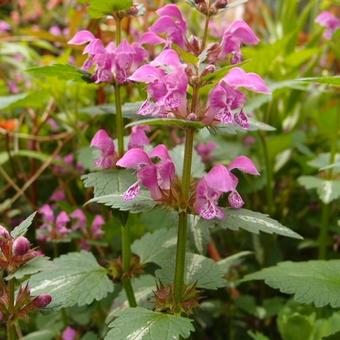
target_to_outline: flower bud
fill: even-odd
[[[10,238],[10,234],[9,233],[7,230],[7,229],[0,225],[0,238],[4,238],[6,239]]]
[[[38,296],[33,300],[33,302],[34,306],[38,308],[43,308],[47,306],[52,300],[52,299],[51,295],[47,294],[43,294]]]
[[[12,253],[16,256],[21,256],[27,253],[30,248],[30,243],[27,238],[21,236],[14,240],[12,247]]]
[[[197,115],[194,113],[190,113],[187,117],[188,120],[193,121],[197,120]]]
[[[214,7],[217,9],[221,9],[225,8],[228,4],[228,0],[218,0],[214,3]]]
[[[130,8],[127,13],[132,16],[136,16],[139,12],[139,10],[137,6],[134,6]]]

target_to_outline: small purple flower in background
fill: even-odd
[[[330,40],[335,31],[337,31],[340,27],[340,21],[333,13],[326,11],[322,11],[317,17],[315,21],[321,26],[326,28],[325,32],[324,33],[324,37],[328,40]]]
[[[254,45],[258,44],[259,40],[253,31],[248,25],[247,23],[242,20],[236,20],[225,30],[222,37],[221,48],[221,52],[219,56],[219,60],[224,60],[227,54],[231,54],[232,56],[231,62],[234,64],[242,61],[242,57],[240,48],[242,44],[250,45]]]
[[[142,185],[148,188],[153,199],[156,200],[160,200],[163,196],[163,191],[167,191],[170,190],[172,181],[175,177],[175,167],[171,159],[168,151],[165,145],[158,145],[148,154],[143,150],[138,148],[130,149],[126,153],[117,163],[118,166],[125,168],[137,170],[137,182],[131,185],[123,195],[124,200],[133,200],[139,193]],[[153,160],[157,161],[154,164]]]
[[[69,326],[66,328],[65,329],[62,334],[62,340],[75,340],[77,338],[77,334],[76,330]]]
[[[9,24],[6,22],[2,20],[0,20],[0,33],[4,33],[10,31],[11,28]]]
[[[144,146],[150,144],[149,138],[146,134],[146,132],[150,132],[151,128],[148,126],[133,126],[131,132],[130,137],[128,145],[128,149],[137,148],[144,148]]]
[[[61,211],[56,217],[51,206],[45,203],[39,210],[40,214],[42,215],[42,219],[43,223],[37,231],[37,238],[41,241],[48,241],[56,239],[60,239],[65,238],[66,235],[70,233],[71,229],[67,228],[67,224],[71,221],[69,217],[65,211]]]
[[[208,123],[215,119],[216,120],[223,124],[231,124],[235,122],[241,127],[247,129],[249,125],[247,116],[242,108],[246,100],[246,96],[238,89],[242,87],[254,92],[267,94],[271,92],[261,77],[254,73],[246,73],[242,68],[235,67],[217,84],[209,94],[208,105],[208,110],[206,119]],[[234,114],[233,110],[240,109],[238,113]]]
[[[84,63],[82,69],[87,70],[94,64],[96,65],[95,72],[93,77],[96,83],[105,82],[110,82],[115,81],[120,84],[126,83],[129,75],[130,75],[146,60],[148,53],[137,43],[130,44],[125,40],[121,42],[119,46],[116,47],[113,43],[109,43],[105,48],[102,41],[94,36],[90,31],[83,30],[76,33],[76,35],[67,43],[75,45],[82,45],[87,44],[82,54],[88,54],[88,58]]]
[[[216,143],[212,142],[207,142],[209,143],[201,143],[197,145],[195,149],[200,156],[203,162],[206,163],[212,161],[212,152],[216,149],[218,145]]]
[[[72,229],[76,231],[77,230],[86,230],[87,224],[87,219],[84,213],[81,209],[77,209],[71,213],[70,216],[71,218],[75,220],[75,221],[72,226]]]
[[[163,43],[168,47],[172,45],[173,43],[178,45],[184,49],[186,41],[185,34],[187,26],[186,22],[177,6],[173,4],[169,4],[157,10],[156,13],[160,16],[154,24],[150,27],[149,31],[144,34],[140,41],[143,44],[150,44],[155,45]],[[165,39],[163,38],[165,35]]]
[[[185,65],[181,63],[176,51],[168,49],[159,54],[150,64],[144,65],[137,69],[129,78],[129,80],[148,84],[148,98],[142,105],[137,114],[144,115],[148,115],[165,117],[169,114],[182,117],[186,117],[187,113],[187,102],[186,93],[188,85],[188,78],[185,72]]]
[[[105,223],[104,218],[100,215],[95,215],[95,216],[92,223],[91,229],[93,238],[96,239],[97,239],[101,238],[104,234],[102,228]]]
[[[100,157],[97,159],[95,163],[97,167],[102,169],[106,169],[114,167],[116,160],[115,146],[112,139],[110,137],[104,129],[99,129],[95,135],[92,139],[90,145],[100,151]]]
[[[65,192],[61,189],[56,189],[52,194],[49,199],[49,200],[53,202],[57,202],[65,200],[66,196],[65,197]]]
[[[255,166],[251,160],[245,156],[240,156],[235,159],[226,167],[222,165],[215,165],[198,183],[196,189],[196,193],[194,207],[195,211],[204,219],[210,219],[217,218],[222,219],[224,216],[223,210],[217,204],[223,193],[229,193],[228,198],[229,203],[232,208],[241,208],[244,203],[240,195],[237,191],[238,179],[231,171],[237,169],[245,173],[253,175],[259,175],[259,174]]]

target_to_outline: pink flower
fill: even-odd
[[[100,156],[96,161],[95,163],[97,167],[103,169],[112,168],[115,164],[116,158],[115,147],[113,141],[109,136],[105,130],[101,129],[100,128],[92,139],[90,145],[100,151]]]
[[[315,21],[321,26],[326,28],[326,30],[324,33],[324,37],[329,40],[332,38],[333,33],[339,29],[340,27],[340,21],[333,13],[326,11],[322,11],[317,17]]]
[[[56,217],[53,211],[51,206],[45,203],[39,210],[42,216],[43,223],[37,232],[37,238],[40,240],[50,240],[56,238],[62,238],[70,232],[70,229],[67,228],[67,225],[70,220],[69,217],[65,211],[61,211]]]
[[[186,93],[188,85],[188,79],[185,70],[185,65],[181,63],[177,54],[173,49],[167,49],[160,53],[158,57],[153,60],[150,64],[144,65],[137,69],[129,78],[129,80],[148,84],[148,98],[142,105],[137,113],[141,115],[166,116],[169,114],[185,117],[187,113],[187,104]]]
[[[62,340],[75,340],[77,336],[77,332],[71,327],[69,326],[63,331],[62,336]]]
[[[105,223],[104,218],[100,215],[95,215],[95,216],[92,223],[92,234],[95,239],[101,238],[104,234],[102,227]]]
[[[171,46],[172,42],[176,44],[183,48],[185,47],[185,34],[187,26],[186,22],[183,17],[180,10],[175,4],[169,4],[157,10],[157,14],[161,17],[151,26],[149,32],[144,34],[140,41],[143,45],[145,43],[155,45],[163,43],[167,46]],[[165,36],[165,39],[162,37]]]
[[[232,63],[238,63],[242,61],[242,57],[240,48],[242,44],[252,45],[256,45],[259,41],[259,40],[251,28],[247,24],[247,23],[242,20],[236,20],[224,31],[221,44],[222,51],[220,55],[219,54],[219,59],[224,59],[226,55],[231,54],[232,56]]]
[[[210,162],[212,159],[212,152],[217,148],[217,144],[212,142],[207,142],[209,143],[201,143],[196,146],[196,150],[197,152],[200,156],[203,162]]]
[[[65,200],[65,195],[64,191],[60,189],[56,189],[52,194],[49,199],[51,201],[52,201],[56,202]]]
[[[134,169],[137,170],[137,182],[130,186],[123,195],[124,200],[133,200],[139,193],[142,185],[148,188],[153,199],[159,201],[162,197],[162,190],[170,190],[172,180],[175,178],[175,167],[172,161],[165,145],[157,145],[148,155],[144,150],[137,148],[130,149],[117,163],[118,166],[130,169]]]
[[[204,219],[210,219],[217,218],[222,219],[224,216],[223,210],[218,206],[218,202],[223,193],[229,193],[228,200],[231,207],[236,208],[241,208],[244,203],[236,188],[238,184],[238,178],[230,171],[237,169],[245,173],[253,175],[259,175],[259,174],[255,166],[251,160],[245,156],[240,156],[233,160],[228,167],[221,165],[214,166],[198,183],[196,189],[196,193],[194,207],[195,211]]]
[[[240,126],[245,129],[249,127],[248,119],[242,108],[246,100],[245,95],[238,89],[242,87],[257,93],[270,93],[270,91],[261,77],[254,73],[246,73],[242,68],[234,67],[213,89],[209,95],[208,104],[207,121],[217,120],[223,124],[231,124],[235,122]],[[234,114],[233,110],[241,109],[238,113]]]
[[[146,134],[146,132],[150,132],[151,128],[148,126],[138,126],[140,125],[132,127],[132,129],[129,141],[128,146],[129,149],[136,148],[142,148],[143,150],[144,145],[148,145],[150,143],[149,139]]]
[[[0,33],[4,33],[10,30],[11,29],[10,25],[6,22],[2,20],[0,20]]]
[[[76,33],[76,35],[68,42],[69,44],[80,45],[87,44],[82,54],[88,54],[89,56],[83,65],[83,69],[87,70],[94,64],[96,65],[95,72],[93,77],[96,83],[103,82],[111,82],[114,80],[120,84],[126,83],[129,75],[131,75],[134,70],[144,62],[148,55],[146,51],[137,43],[130,44],[124,39],[117,48],[113,43],[110,43],[105,47],[100,39],[98,39],[89,31],[84,30]]]
[[[75,230],[86,230],[87,223],[87,219],[84,213],[81,209],[76,209],[71,213],[70,217],[75,220],[75,222],[72,226],[72,229]]]

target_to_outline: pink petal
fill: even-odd
[[[248,73],[238,67],[234,67],[222,80],[227,84],[232,87],[237,88],[243,87],[253,92],[269,94],[271,92],[261,77],[255,73]]]
[[[150,63],[150,65],[155,66],[167,66],[169,65],[174,67],[175,68],[179,67],[183,67],[183,64],[181,64],[179,57],[176,51],[172,49],[167,49],[163,51]]]
[[[150,65],[143,65],[134,72],[128,79],[129,80],[138,82],[149,83],[153,82],[158,79],[162,78],[164,76],[164,72],[161,70],[157,68]]]
[[[142,166],[148,165],[152,165],[152,163],[148,155],[144,150],[138,148],[134,148],[129,150],[128,150],[124,155],[116,164],[121,167],[126,168],[134,169],[138,169]]]
[[[252,160],[245,156],[240,156],[236,158],[228,165],[228,169],[230,170],[237,169],[245,173],[253,175],[260,175],[253,162],[252,161]]]
[[[144,33],[140,40],[139,41],[140,44],[146,44],[157,45],[161,44],[166,43],[166,40],[165,40],[157,35],[157,34],[151,31]]]
[[[125,201],[129,201],[132,200],[139,194],[140,190],[140,185],[138,181],[137,182],[131,185],[123,194],[123,198]]]
[[[234,191],[230,193],[228,197],[228,200],[231,207],[237,209],[241,208],[244,204],[244,202],[242,198],[237,191]]]
[[[230,25],[226,31],[226,33],[232,34],[231,35],[233,39],[238,39],[241,43],[250,45],[254,45],[258,43],[259,41],[258,37],[256,35],[246,22],[242,20],[236,20]]]
[[[215,165],[208,173],[205,177],[204,177],[207,184],[210,188],[217,191],[218,192],[228,192],[234,190],[235,187],[234,182],[232,175],[226,167],[222,165]]]
[[[94,35],[89,31],[85,30],[80,30],[82,31],[77,32],[72,39],[68,41],[68,44],[79,45],[81,45],[92,41],[96,39]]]

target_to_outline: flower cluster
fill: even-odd
[[[105,223],[103,217],[100,215],[95,215],[91,225],[84,213],[81,209],[76,209],[70,214],[68,214],[64,211],[59,212],[56,216],[51,205],[45,204],[38,210],[41,214],[43,223],[37,231],[37,238],[41,241],[48,241],[64,239],[72,232],[81,232],[82,238],[80,244],[82,249],[89,249],[88,240],[99,240],[103,235],[102,227]]]
[[[95,67],[95,71],[93,78],[96,83],[107,82],[115,82],[119,84],[123,84],[127,82],[128,76],[139,66],[144,62],[148,55],[146,51],[137,43],[130,44],[124,40],[116,47],[112,42],[105,46],[102,41],[94,36],[90,31],[83,30],[76,33],[76,34],[69,42],[69,44],[78,45],[82,45],[86,44],[83,54],[89,55],[83,65],[83,70],[89,70],[93,64]]]

